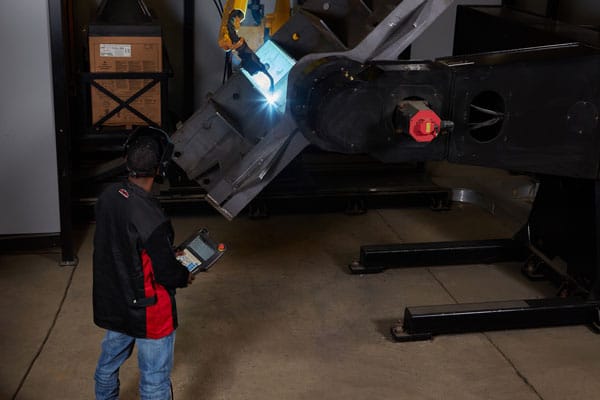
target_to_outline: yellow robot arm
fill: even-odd
[[[289,0],[276,0],[274,12],[266,16],[266,26],[269,30],[269,35],[272,36],[289,20],[290,14],[291,9]]]
[[[218,41],[219,46],[226,51],[235,50],[244,44],[244,39],[238,36],[237,32],[245,16],[247,8],[248,0],[227,0],[224,9],[220,29]]]

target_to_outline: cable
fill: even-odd
[[[223,14],[223,11],[222,4],[216,0],[213,0],[213,3],[217,9],[218,12],[220,17],[222,18]]]
[[[229,51],[225,53],[224,66],[222,82],[224,84],[232,74],[232,55],[231,51]]]
[[[224,61],[224,65],[222,81],[223,85],[225,83],[231,74],[231,56],[230,52],[226,52],[225,55]],[[223,5],[221,0],[213,0],[213,3],[217,9],[218,12],[221,19],[223,16],[223,11],[224,13]]]
[[[15,392],[13,396],[12,395],[12,400],[16,399],[18,395],[30,373],[35,363],[41,354],[56,324],[58,317],[61,312],[69,290],[71,286],[73,279],[74,274],[78,266],[74,266],[72,270],[69,277],[68,281],[61,300],[52,322],[38,350],[34,356],[28,367]]]
[[[225,55],[224,61],[224,65],[222,81],[223,85],[225,83],[231,74],[231,57],[230,52],[226,52]],[[223,5],[221,1],[222,0],[213,0],[213,3],[217,9],[218,12],[220,17],[223,18],[223,11],[224,13]]]

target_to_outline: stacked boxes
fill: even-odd
[[[90,25],[88,41],[89,47],[90,73],[97,73],[156,73],[163,72],[163,52],[161,32],[160,26],[154,23],[138,24],[130,24],[98,23]],[[161,86],[159,82],[129,105],[157,125],[161,126]],[[149,83],[153,79],[93,79],[124,102]],[[91,92],[92,124],[96,124],[106,115],[117,107],[118,103],[92,85]],[[130,128],[134,125],[147,125],[146,121],[125,108],[101,124],[105,126],[123,126]]]

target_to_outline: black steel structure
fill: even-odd
[[[60,235],[61,255],[61,265],[76,265],[78,261],[74,247],[72,209],[71,184],[71,163],[70,156],[72,129],[72,123],[70,116],[69,86],[71,82],[71,77],[68,40],[69,36],[69,24],[67,11],[69,0],[48,0],[53,81],[56,141],[58,169],[60,221],[61,229]]]
[[[195,25],[195,0],[184,0],[183,17],[183,41],[182,45],[183,55],[183,83],[183,118],[186,119],[190,117],[194,110],[194,90],[195,86],[194,81],[195,59],[194,37]]]
[[[485,303],[406,307],[403,320],[391,328],[392,336],[399,341],[407,341],[429,339],[438,334],[579,324],[586,324],[596,328],[600,320],[598,296],[600,292],[600,207],[599,110],[600,82],[586,80],[595,76],[600,68],[597,57],[598,42],[597,34],[586,29],[550,22],[544,18],[497,7],[466,7],[459,9],[455,51],[464,55],[451,60],[462,60],[466,69],[473,65],[482,65],[481,59],[495,59],[485,79],[475,69],[464,75],[466,86],[458,84],[455,93],[470,93],[476,84],[487,89],[487,110],[495,110],[497,119],[485,127],[483,135],[475,136],[472,123],[473,112],[462,122],[454,117],[456,124],[448,159],[462,163],[490,166],[535,173],[540,185],[527,223],[514,238],[477,242],[458,242],[363,246],[360,253],[360,260],[349,265],[352,273],[379,272],[388,268],[465,264],[483,264],[502,261],[522,261],[524,274],[533,279],[548,278],[559,285],[559,297],[547,299],[530,299]],[[505,87],[510,87],[511,81],[527,82],[525,90],[550,99],[557,105],[566,96],[574,95],[562,111],[542,111],[544,106],[533,99],[528,105],[517,100],[520,89],[497,90],[500,80]],[[567,74],[585,79],[547,92],[532,79],[531,71],[543,80],[558,76],[568,81]],[[554,74],[545,68],[551,64],[558,69],[569,68],[582,60],[588,66]],[[510,63],[511,78],[503,78],[503,61],[515,56],[516,63]],[[593,58],[583,55],[572,58],[562,56],[578,47]],[[489,93],[496,90],[500,97],[512,100],[501,105]],[[464,104],[455,96],[454,107],[460,110]],[[507,50],[519,46],[538,46],[518,51]],[[526,60],[528,71],[520,70],[520,60]],[[531,123],[518,123],[521,116],[529,118]],[[532,51],[541,51],[542,56],[530,58]],[[482,50],[489,53],[476,56],[468,55]],[[466,137],[456,136],[457,131],[469,133]],[[561,137],[565,139],[559,144],[554,141]],[[551,62],[552,54],[560,56]]]

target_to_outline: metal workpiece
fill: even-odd
[[[302,8],[321,18],[325,22],[336,19],[344,22],[335,24],[347,28],[342,30],[349,33],[353,30],[362,34],[361,26],[370,25],[370,29],[364,31],[367,35],[360,37],[346,36],[342,38],[343,43],[351,50],[321,54],[311,54],[305,57],[301,64],[305,62],[309,63],[315,59],[330,56],[341,56],[362,63],[373,61],[397,60],[400,54],[405,50],[452,4],[452,0],[405,0],[400,2],[388,1],[373,2],[372,9],[363,2],[331,1],[326,2],[316,1],[308,1]]]
[[[409,46],[431,25],[435,22],[438,18],[453,2],[452,0],[404,0],[358,45],[347,53],[347,57],[360,62],[394,60]]]
[[[192,116],[183,126],[174,137],[174,161],[185,170],[190,178],[195,180],[207,191],[206,200],[229,219],[233,218],[309,143],[297,133],[296,123],[290,118],[285,116],[261,138],[251,138],[239,128],[239,121],[230,115],[215,102],[209,102],[204,108]]]
[[[252,142],[241,134],[235,121],[217,103],[210,101],[200,110],[191,116],[173,138],[174,146],[174,154],[173,158],[176,163],[185,169],[190,179],[197,180],[200,185],[206,188],[212,187],[212,182],[221,176],[222,172],[239,160],[241,156],[251,148]],[[199,133],[203,134],[202,141],[196,140],[195,136]]]
[[[287,116],[257,144],[237,163],[232,166],[217,184],[212,186],[206,197],[207,201],[229,220],[238,215],[250,201],[288,165],[309,143],[298,131],[294,121]]]
[[[373,1],[347,0],[308,0],[303,2],[295,14],[284,28],[286,32],[278,33],[272,38],[279,44],[283,44],[296,33],[294,42],[298,45],[315,39],[311,32],[312,28],[307,30],[305,25],[290,24],[298,15],[302,15],[319,22],[311,25],[326,36],[333,36],[339,44],[339,49],[328,49],[317,51],[313,51],[309,53],[319,53],[337,51],[345,51],[356,46],[374,31],[374,27],[378,27],[391,13],[400,6],[404,9],[410,8],[414,10],[414,5],[401,5],[402,1],[394,0],[377,0]],[[309,54],[305,51],[304,55]],[[288,29],[293,27],[297,29]]]

